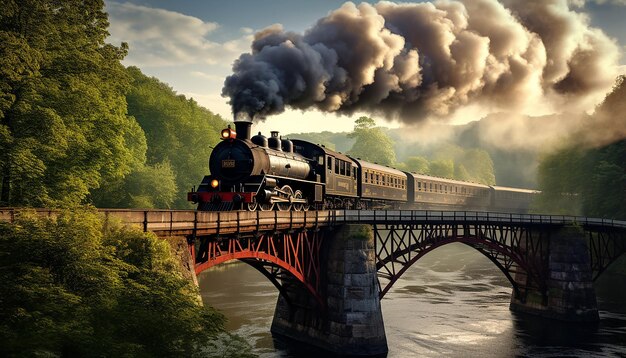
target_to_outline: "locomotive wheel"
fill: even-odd
[[[249,203],[245,203],[245,208],[249,211],[255,211],[257,210],[259,206],[255,199],[253,202]]]
[[[291,187],[287,185],[286,185],[281,188],[281,189],[284,193],[285,197],[284,198],[291,200],[291,199],[294,195],[294,193]],[[290,201],[288,202],[277,202],[276,204],[278,208],[279,211],[289,211],[291,208],[291,203]]]
[[[274,209],[274,204],[272,203],[262,203],[258,205],[260,211],[270,211]]]
[[[293,210],[296,211],[302,211],[304,208],[304,203],[294,203],[293,206]],[[302,193],[300,190],[296,190],[295,194],[292,196],[296,199],[302,199]]]

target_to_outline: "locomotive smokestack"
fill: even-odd
[[[246,121],[235,121],[236,133],[237,133],[236,137],[237,139],[246,140],[250,140],[251,136],[251,128],[252,122]]]

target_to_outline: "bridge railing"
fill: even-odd
[[[626,228],[626,221],[621,221],[609,219],[580,217],[576,216],[529,214],[501,213],[495,212],[461,211],[441,211],[419,210],[340,210],[335,211],[336,223],[351,222],[374,223],[428,223],[439,222],[502,223],[548,225],[578,224],[583,225]]]
[[[160,235],[177,233],[183,235],[198,234],[202,235],[227,234],[276,230],[311,228],[346,223],[384,224],[400,223],[409,224],[432,223],[507,223],[521,225],[554,225],[573,224],[600,227],[626,228],[626,221],[585,217],[467,211],[388,210],[349,210],[285,212],[278,211],[258,212],[237,211],[223,212],[201,212],[189,210],[160,210],[116,209],[98,209],[105,218],[105,223],[115,220],[137,227],[145,231],[153,231]],[[17,212],[25,210],[17,208],[0,208],[0,221],[13,222]],[[39,216],[55,217],[60,211],[45,209],[25,209],[36,212]]]

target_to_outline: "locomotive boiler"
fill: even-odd
[[[251,138],[251,122],[236,121],[234,131],[230,126],[221,132],[221,141],[213,150],[209,160],[210,176],[205,176],[197,191],[188,194],[190,200],[199,204],[199,210],[230,210],[234,209],[261,210],[271,210],[275,208],[282,210],[305,210],[310,203],[304,197],[303,189],[308,193],[316,180],[309,159],[293,151],[293,144],[290,140],[281,138],[276,131],[271,132],[271,136],[267,138],[260,133]]]

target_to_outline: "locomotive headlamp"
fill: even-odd
[[[219,181],[216,179],[212,179],[214,180],[211,180],[210,184],[212,188],[217,188],[219,184]]]
[[[236,132],[232,129],[231,128],[229,124],[228,128],[222,130],[221,133],[221,138],[222,140],[231,139],[235,139],[236,137]]]

